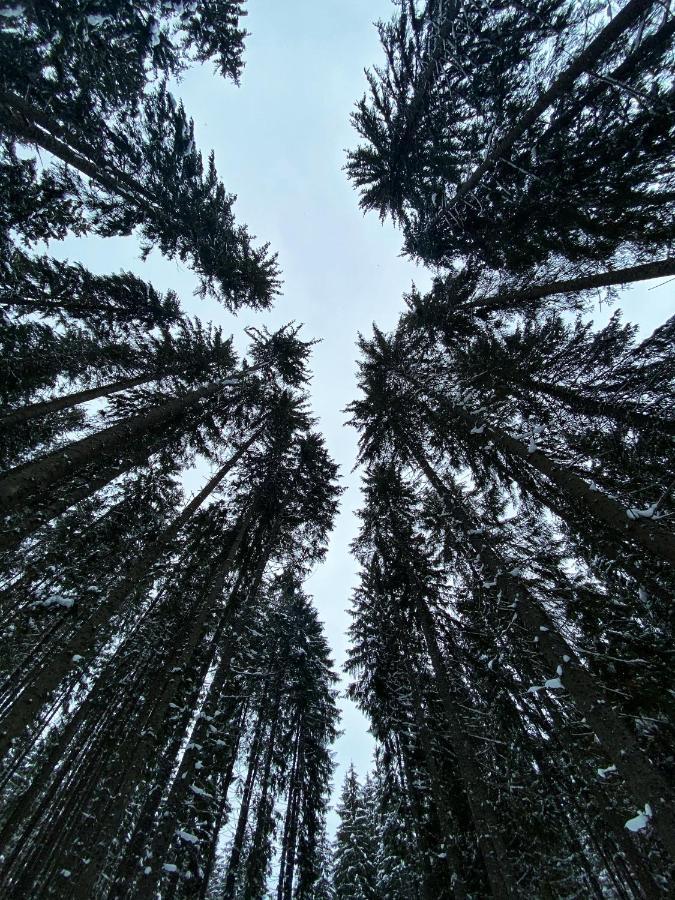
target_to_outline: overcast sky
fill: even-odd
[[[355,565],[347,549],[357,530],[353,513],[359,504],[358,474],[352,473],[356,451],[356,434],[345,426],[344,408],[355,396],[356,333],[369,331],[373,320],[386,330],[394,325],[401,308],[401,296],[414,281],[422,290],[430,284],[429,273],[400,257],[401,236],[370,213],[365,219],[358,209],[358,198],[344,175],[345,149],[357,142],[349,122],[350,109],[366,88],[363,69],[381,61],[374,20],[391,17],[395,7],[388,0],[249,0],[248,37],[242,82],[239,89],[212,74],[210,66],[191,69],[177,89],[195,123],[197,144],[205,156],[214,149],[218,171],[228,190],[239,195],[235,208],[237,219],[278,252],[284,280],[283,294],[273,311],[263,316],[242,311],[235,319],[214,302],[197,301],[192,295],[197,281],[185,266],[167,261],[154,252],[145,264],[138,259],[138,243],[132,239],[70,239],[52,248],[54,255],[79,260],[98,273],[129,269],[150,280],[159,290],[176,289],[187,312],[223,325],[227,333],[242,337],[245,326],[266,324],[271,330],[291,320],[304,324],[304,337],[322,339],[313,356],[312,404],[332,457],[340,464],[345,492],[326,563],[313,573],[307,585],[324,622],[336,664],[341,667],[345,657],[348,601],[356,580]],[[348,701],[342,701],[344,735],[335,747],[339,766],[335,779],[339,789],[345,766],[352,760],[362,775],[369,769],[372,746],[365,721]],[[628,317],[651,329],[673,312],[672,285],[650,289],[644,285],[623,304]]]

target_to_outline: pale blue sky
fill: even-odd
[[[350,109],[366,88],[363,69],[381,61],[374,20],[391,17],[395,6],[386,0],[249,0],[248,37],[242,82],[239,89],[212,74],[209,66],[190,70],[177,89],[195,123],[197,144],[205,156],[214,148],[218,171],[228,190],[239,195],[235,208],[238,220],[278,252],[284,280],[283,294],[273,311],[264,315],[242,312],[235,319],[213,301],[201,302],[191,296],[197,281],[187,267],[167,261],[154,252],[145,264],[139,260],[136,239],[70,239],[52,248],[56,255],[82,261],[98,273],[127,268],[152,281],[159,290],[176,289],[187,312],[223,325],[227,333],[243,336],[245,326],[266,324],[272,329],[290,320],[305,324],[304,336],[322,339],[313,356],[312,405],[331,454],[340,465],[346,491],[326,563],[312,575],[307,585],[324,622],[338,668],[345,660],[348,601],[356,580],[355,564],[347,549],[358,528],[353,513],[359,504],[358,475],[352,473],[356,450],[356,434],[344,425],[343,409],[355,396],[356,333],[369,331],[373,320],[386,330],[393,327],[402,306],[401,296],[414,280],[422,290],[430,284],[430,274],[399,256],[401,239],[389,223],[382,226],[375,215],[361,216],[357,196],[343,173],[345,149],[357,142],[349,122]],[[337,788],[351,759],[362,775],[369,769],[372,747],[364,718],[345,700],[342,727],[346,733],[337,743]],[[627,316],[650,330],[674,312],[672,284],[649,291],[644,285],[622,303]]]

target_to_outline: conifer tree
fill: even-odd
[[[473,257],[495,270],[526,271],[555,257],[571,261],[606,262],[622,254],[653,255],[672,242],[671,141],[673,110],[668,71],[673,57],[674,19],[647,0],[632,0],[614,12],[609,22],[598,9],[574,3],[528,3],[505,13],[498,4],[476,7],[470,3],[404,4],[396,20],[379,26],[386,64],[369,74],[369,94],[358,104],[352,120],[364,143],[350,154],[347,171],[362,193],[361,206],[392,217],[403,226],[406,251],[435,266],[450,266],[455,259]]]

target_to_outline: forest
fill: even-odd
[[[285,326],[248,326],[242,314],[268,315],[283,295],[282,258],[235,215],[236,186],[199,142],[179,89],[190,67],[204,66],[244,94],[248,9],[242,0],[0,0],[0,896],[9,900],[479,900],[485,898],[651,900],[675,895],[675,63],[675,10],[664,0],[392,0],[389,18],[374,24],[379,44],[351,113],[352,144],[342,158],[354,208],[395,227],[404,255],[425,268],[431,286],[390,298],[398,323],[354,335],[358,389],[343,416],[358,439],[358,459],[336,461],[313,409],[312,356],[320,339],[294,320],[292,297],[284,298]],[[342,672],[308,581],[329,556],[347,469],[357,465],[362,490],[351,552],[357,587],[349,597],[348,659]],[[187,267],[198,281],[197,302],[221,304],[238,334],[185,310],[185,298],[119,266],[111,250],[105,275],[52,250],[68,236],[107,240],[135,236],[145,261],[152,253]],[[375,746],[370,770],[335,779],[342,704],[347,697],[366,717]],[[648,331],[622,314],[625,291],[669,282],[672,315]]]

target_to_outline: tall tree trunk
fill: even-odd
[[[526,288],[512,291],[504,290],[483,299],[479,298],[469,304],[478,314],[516,310],[529,305],[534,301],[550,296],[562,294],[576,294],[583,291],[605,287],[624,285],[647,280],[675,275],[675,257],[671,257],[620,269],[612,269],[597,273],[540,284],[533,284]]]
[[[288,788],[282,841],[280,850],[279,869],[276,892],[277,900],[284,900],[284,887],[286,880],[286,868],[289,863],[290,841],[296,794],[296,780],[298,772],[300,744],[300,730],[298,729],[293,747],[293,755]]]
[[[607,80],[598,78],[591,85],[582,95],[580,99],[571,104],[551,120],[538,143],[546,146],[554,136],[572,124],[582,110],[592,108],[596,100],[613,85],[620,85],[644,65],[661,53],[663,49],[667,49],[675,32],[675,17],[670,16],[658,29],[649,35],[607,76]]]
[[[290,825],[285,843],[285,863],[283,871],[283,882],[280,876],[281,894],[278,900],[292,900],[295,869],[297,858],[297,839],[301,808],[301,803],[303,790],[304,760],[303,725],[299,724],[296,758],[296,764],[292,779],[293,800],[288,804],[291,812]]]
[[[264,720],[267,711],[264,703],[259,712],[255,730],[249,753],[247,774],[238,817],[237,825],[230,854],[222,896],[222,900],[232,900],[235,896],[235,890],[246,830],[252,796],[260,762],[261,744],[263,732]]]
[[[216,748],[206,742],[206,720],[199,720],[190,743],[194,746],[186,749],[166,800],[163,805],[163,812],[158,825],[154,826],[154,834],[147,857],[154,861],[166,861],[175,830],[174,824],[180,819],[187,804],[190,785],[194,780],[197,773],[197,763],[201,762],[204,769],[208,772],[216,768]],[[217,703],[217,682],[221,679],[225,680],[230,672],[237,632],[233,629],[242,604],[244,593],[249,599],[256,596],[268,562],[278,523],[274,524],[266,549],[262,550],[250,590],[244,591],[241,577],[232,590],[226,610],[224,638],[220,642],[221,660],[214,680],[216,690],[210,689],[207,702]],[[147,834],[157,809],[157,802],[151,801],[142,812],[130,842],[129,851],[135,859],[140,859],[142,848],[147,842]],[[133,900],[154,899],[157,887],[158,875],[153,871],[142,877],[134,889]],[[199,797],[193,798],[194,813],[206,821],[211,813],[209,809],[200,808]],[[174,758],[179,748],[174,744]]]
[[[24,539],[52,520],[56,518],[81,501],[91,496],[124,473],[145,464],[153,453],[159,449],[160,443],[156,441],[134,447],[126,451],[123,458],[112,463],[92,466],[90,470],[82,473],[78,481],[46,502],[42,505],[33,504],[36,509],[24,511],[19,518],[18,523],[12,520],[11,527],[0,532],[0,553],[16,549]]]
[[[209,886],[214,870],[217,853],[218,840],[224,822],[228,804],[228,798],[229,790],[233,780],[234,768],[238,754],[243,728],[248,711],[248,706],[244,705],[243,709],[233,736],[233,741],[226,769],[220,787],[220,799],[211,837],[207,850],[203,874],[199,891],[199,900],[206,900]]]
[[[493,806],[487,792],[484,776],[475,765],[473,749],[466,738],[453,701],[444,661],[436,637],[436,626],[426,603],[421,597],[416,600],[416,609],[431,661],[439,694],[450,728],[450,737],[474,821],[479,844],[492,894],[495,899],[516,897],[509,869],[508,854],[501,835],[499,825],[493,811]]]
[[[145,374],[120,380],[107,384],[24,406],[5,415],[0,418],[0,428],[12,427],[42,416],[79,405],[88,401],[130,389],[142,384],[157,380],[163,376],[158,373]]]
[[[129,796],[142,777],[148,761],[152,757],[157,735],[165,723],[170,703],[175,701],[180,684],[180,678],[166,683],[156,696],[142,732],[134,743],[125,744],[121,757],[116,762],[116,773],[121,775],[121,782],[117,788],[115,800],[98,820],[98,828],[111,839],[117,837]],[[196,651],[205,644],[209,633],[214,627],[212,621],[214,606],[221,596],[226,578],[233,567],[242,541],[248,529],[249,521],[248,516],[243,516],[234,539],[218,564],[212,585],[206,597],[191,615],[187,627],[187,631],[175,663],[181,669],[190,665]],[[100,840],[76,879],[72,879],[73,897],[77,900],[86,900],[94,895],[94,886],[104,867],[108,846],[102,847]],[[209,641],[207,653],[201,663],[204,676],[218,647],[219,637],[228,620],[228,604],[222,612],[215,626],[214,637]]]
[[[223,390],[223,384],[210,384],[135,415],[36,460],[12,469],[0,479],[0,513],[7,514],[18,508],[25,507],[26,498],[45,491],[49,494],[63,481],[74,476],[102,454],[113,453],[128,442],[179,417],[201,400],[211,397]],[[42,503],[42,497],[38,496],[34,503]]]
[[[245,886],[246,897],[256,900],[264,895],[264,889],[266,868],[268,860],[265,851],[265,843],[273,823],[272,818],[274,799],[269,800],[271,775],[273,758],[276,747],[276,738],[279,722],[278,705],[271,712],[273,717],[269,734],[266,740],[266,747],[262,774],[260,778],[260,795],[257,802],[255,829],[246,863]],[[271,694],[274,703],[278,702],[278,682]]]
[[[84,147],[78,146],[71,136],[66,134],[59,124],[42,111],[34,107],[15,94],[0,91],[0,107],[4,107],[4,113],[12,128],[25,142],[35,144],[82,173],[108,191],[147,211],[152,216],[159,215],[156,198],[139,182],[120,170],[106,171],[107,164],[100,159],[95,162],[88,158]]]
[[[514,145],[553,103],[561,98],[584,72],[592,71],[602,57],[623,34],[639,21],[642,16],[654,6],[654,0],[630,0],[588,45],[557,77],[532,105],[508,130],[466,180],[458,185],[454,198],[455,204],[477,186],[485,174],[504,157],[507,157]]]
[[[426,759],[434,795],[433,802],[440,829],[445,833],[445,844],[447,853],[448,873],[452,896],[457,900],[466,900],[467,895],[462,872],[464,867],[462,857],[457,847],[453,830],[453,823],[443,806],[443,796],[440,788],[441,780],[436,761],[429,739],[428,727],[423,718],[423,704],[418,675],[413,672],[407,656],[404,661],[414,703],[414,717]],[[406,634],[405,630],[401,630],[401,634]]]
[[[49,655],[47,664],[36,672],[33,679],[0,719],[0,758],[5,755],[14,738],[19,736],[40,711],[41,707],[66,676],[74,669],[79,670],[85,657],[91,655],[109,634],[105,627],[120,609],[125,601],[143,582],[150,568],[167,552],[178,533],[217,486],[247,451],[260,434],[260,427],[247,442],[230,458],[165,530],[154,544],[146,547],[131,564],[122,579],[85,623],[67,640],[60,650],[55,650]]]
[[[573,508],[589,512],[606,525],[619,537],[632,540],[647,550],[654,556],[675,565],[675,533],[652,523],[651,519],[629,514],[629,510],[600,490],[590,486],[585,480],[568,469],[554,462],[544,453],[536,449],[532,450],[521,441],[495,426],[482,425],[479,432],[475,428],[476,416],[459,406],[448,404],[447,399],[439,396],[432,391],[426,391],[431,396],[435,396],[450,414],[480,441],[493,444],[508,455],[517,457],[543,474],[560,489],[561,494]],[[399,372],[401,376],[415,386],[420,387],[416,381]]]
[[[652,811],[651,820],[658,836],[670,855],[675,861],[675,806],[669,786],[641,750],[636,739],[610,707],[594,679],[583,666],[573,650],[558,632],[552,620],[514,575],[506,573],[499,557],[484,534],[480,533],[463,506],[434,471],[418,444],[408,437],[407,442],[410,454],[459,525],[465,539],[481,560],[485,572],[510,602],[527,634],[531,635],[546,662],[552,668],[552,677],[557,673],[562,685],[568,690],[578,710],[582,713],[624,781],[629,792],[640,809],[650,806]]]
[[[523,387],[544,393],[562,402],[574,412],[585,415],[607,417],[628,427],[635,428],[649,432],[656,431],[675,437],[675,419],[665,419],[657,415],[642,413],[629,404],[616,403],[610,400],[587,397],[574,390],[562,385],[553,385],[537,379],[533,379],[525,383]]]

